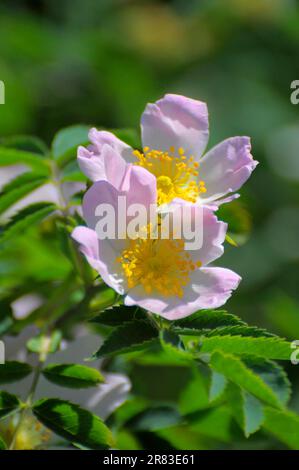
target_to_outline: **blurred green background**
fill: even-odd
[[[236,217],[236,232],[245,232],[238,238],[240,248],[228,247],[220,263],[240,273],[244,280],[226,307],[251,324],[257,324],[290,339],[299,339],[299,107],[290,103],[290,83],[299,77],[299,2],[292,0],[155,0],[31,0],[2,0],[0,7],[0,78],[6,85],[6,104],[0,107],[0,137],[26,133],[36,135],[50,143],[56,131],[62,127],[80,123],[109,128],[137,128],[141,114],[147,102],[152,102],[167,92],[182,94],[208,103],[211,135],[209,147],[227,137],[246,134],[252,138],[253,156],[261,163],[241,192],[242,198],[231,208],[223,208],[223,217]],[[299,412],[298,367],[288,367],[294,386],[292,406]]]

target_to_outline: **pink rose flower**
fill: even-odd
[[[125,173],[126,164],[133,163],[150,171],[156,177],[158,204],[168,203],[177,198],[206,205],[211,205],[215,209],[220,203],[229,201],[239,196],[233,193],[239,189],[249,177],[257,164],[250,153],[251,146],[249,137],[233,137],[225,140],[204,154],[209,135],[208,111],[205,103],[181,96],[172,94],[168,94],[154,104],[148,104],[141,118],[141,125],[143,152],[134,150],[128,145],[121,141],[110,132],[91,129],[89,136],[92,143],[88,148],[78,147],[78,162],[81,169],[92,181],[105,180],[109,181],[115,188],[119,188]]]
[[[202,223],[203,239],[200,249],[186,250],[184,239],[142,238],[132,239],[99,239],[95,230],[98,220],[95,215],[97,207],[101,204],[110,204],[118,215],[118,196],[126,197],[127,206],[137,203],[143,205],[149,214],[150,205],[156,204],[156,188],[155,179],[152,174],[140,167],[130,165],[124,181],[118,188],[108,181],[99,181],[93,184],[83,198],[83,215],[89,227],[77,227],[71,236],[80,244],[80,249],[89,263],[101,276],[104,282],[124,297],[125,306],[137,305],[170,320],[185,317],[200,309],[217,308],[224,304],[239,284],[240,277],[228,269],[213,267],[209,265],[222,255],[227,225],[219,221],[209,207],[201,207],[187,201],[177,199],[170,204],[174,218],[188,204],[193,216],[199,211],[203,212]],[[129,223],[128,215],[125,223]],[[180,219],[183,225],[184,220]]]

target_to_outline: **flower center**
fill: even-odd
[[[176,151],[172,146],[168,152],[150,149],[146,146],[142,152],[135,150],[133,153],[137,160],[136,164],[145,168],[157,177],[158,205],[171,202],[176,197],[181,198],[188,201],[195,202],[201,193],[207,192],[204,181],[195,182],[199,172],[199,163],[194,161],[193,155],[187,160],[184,149],[180,148]]]
[[[123,251],[121,255],[117,260],[121,264],[127,280],[129,289],[141,284],[147,294],[154,292],[167,296],[177,296],[181,298],[183,295],[183,289],[190,281],[190,272],[201,266],[200,261],[194,263],[189,255],[184,249],[184,244],[183,240],[160,239],[139,238],[134,240],[130,240],[128,248]]]

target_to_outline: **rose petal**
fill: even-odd
[[[200,199],[204,202],[214,201],[227,194],[237,190],[241,187],[250,176],[258,162],[254,161],[250,152],[251,148],[250,139],[247,137],[234,137],[226,140],[216,146],[204,155],[200,162],[199,178],[205,182],[207,192],[201,194]]]
[[[228,300],[232,293],[237,287],[241,279],[237,274],[230,270],[222,268],[202,268],[193,272],[190,284],[185,289],[184,298],[172,297],[168,298],[160,295],[146,295],[143,289],[139,286],[129,291],[125,298],[125,306],[137,305],[153,313],[156,313],[169,320],[175,320],[186,317],[198,310],[221,307]]]
[[[149,146],[151,149],[167,151],[173,146],[177,150],[182,147],[187,155],[199,158],[202,154],[207,144],[209,134],[208,127],[208,114],[207,107],[205,103],[178,95],[168,94],[154,104],[148,104],[142,116],[141,122],[143,147]]]

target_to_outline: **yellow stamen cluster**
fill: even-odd
[[[200,262],[193,262],[189,254],[184,249],[184,244],[183,240],[139,238],[135,240],[130,240],[128,248],[124,250],[118,260],[121,264],[127,280],[129,289],[141,284],[147,294],[158,293],[164,296],[177,296],[181,298],[184,292],[183,289],[190,281],[189,273],[202,265]]]
[[[136,150],[132,153],[139,160],[135,163],[145,168],[157,177],[158,205],[171,202],[175,198],[181,198],[188,201],[195,202],[200,194],[206,192],[205,181],[195,181],[199,174],[199,163],[194,161],[194,157],[186,157],[184,149],[180,148],[176,152],[173,146],[166,152],[157,150],[153,150],[145,147],[142,152]]]

